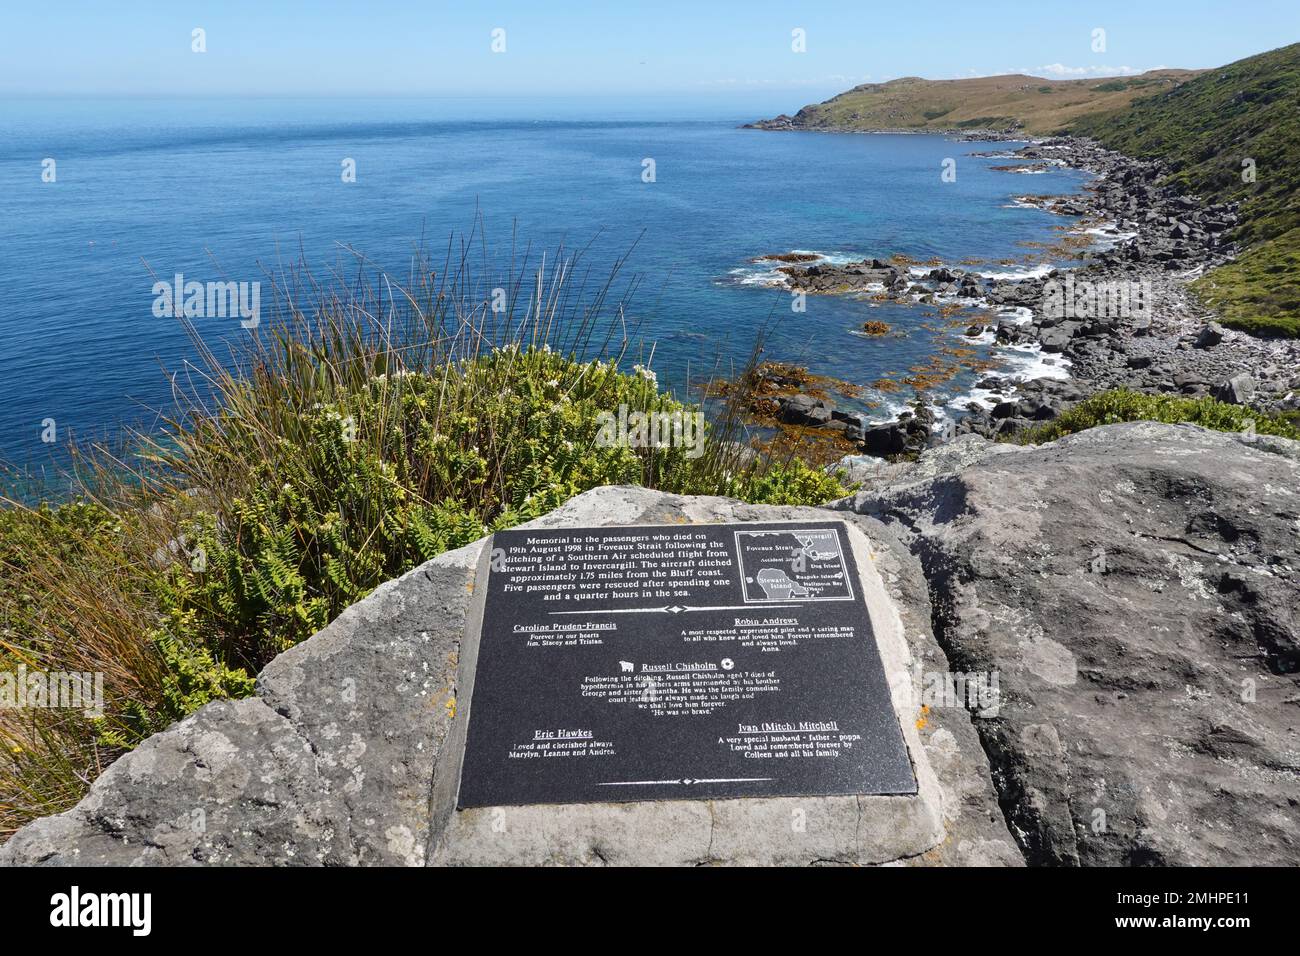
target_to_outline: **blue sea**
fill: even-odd
[[[1011,203],[1014,194],[1077,192],[1086,177],[1066,170],[1025,177],[991,170],[1003,161],[969,156],[991,146],[932,135],[845,135],[757,132],[736,127],[763,114],[704,110],[552,108],[437,100],[0,100],[0,460],[32,468],[56,459],[68,438],[111,439],[123,426],[148,427],[171,401],[168,374],[192,354],[177,321],[153,315],[154,278],[257,280],[300,255],[325,270],[350,248],[403,278],[421,241],[435,250],[481,221],[486,245],[504,262],[514,235],[535,251],[583,248],[585,265],[598,274],[632,248],[627,271],[641,278],[633,315],[662,382],[680,388],[688,370],[706,375],[716,360],[744,363],[759,329],[775,321],[765,355],[861,385],[903,373],[961,337],[926,309],[834,296],[808,297],[805,312],[792,312],[790,293],[770,285],[772,265],[751,262],[760,255],[803,249],[833,257],[908,255],[918,260],[1028,260],[1037,244],[1059,239],[1062,218]],[[216,344],[248,334],[236,319],[199,319],[201,333]],[[907,393],[872,395],[872,414],[890,418]],[[898,334],[876,338],[854,334],[868,318],[884,321]],[[972,376],[961,376],[940,392],[941,405],[969,390]],[[355,160],[356,183],[341,181],[344,159]],[[947,158],[957,160],[955,183],[940,180]],[[57,423],[57,443],[42,443],[47,418]],[[41,180],[46,158],[55,159],[55,182]],[[654,161],[654,182],[643,181],[646,158]],[[996,360],[1024,364],[1026,357],[1007,353]]]

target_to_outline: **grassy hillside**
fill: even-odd
[[[1246,220],[1239,237],[1247,243],[1271,239],[1300,226],[1300,172],[1294,159],[1300,143],[1300,47],[1297,43],[1202,73],[1187,82],[1156,97],[1142,99],[1126,108],[1083,117],[1070,124],[1070,132],[1091,136],[1128,155],[1165,160],[1175,172],[1171,180],[1213,201],[1241,200]],[[1243,160],[1254,160],[1255,182],[1243,180]]]
[[[938,81],[909,77],[884,83],[858,86],[823,103],[804,107],[795,117],[795,125],[806,128],[875,129],[999,129],[1022,128],[1031,133],[1044,134],[1057,131],[1082,115],[1124,108],[1136,98],[1169,90],[1195,74],[1192,70],[1162,70],[1125,78],[1057,81],[1022,75],[1013,75]]]
[[[1220,312],[1226,324],[1255,334],[1300,337],[1300,228],[1295,228],[1277,237],[1252,247],[1232,263],[1214,270],[1194,283],[1192,288],[1206,303]]]
[[[1249,249],[1239,260],[1200,280],[1194,288],[1232,324],[1252,332],[1300,335],[1300,171],[1294,159],[1300,150],[1300,47],[1297,43],[1208,71],[1159,96],[1137,101],[1127,108],[1084,117],[1070,125],[1072,132],[1091,136],[1129,155],[1165,160],[1173,171],[1170,180],[1212,201],[1241,201],[1243,220],[1235,238]],[[1242,176],[1253,160],[1254,178]]]

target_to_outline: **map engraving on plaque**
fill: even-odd
[[[498,532],[493,563],[477,586],[487,587],[457,806],[813,795],[916,793],[916,784],[860,588],[855,558],[842,523],[682,525]]]
[[[853,600],[853,591],[837,533],[833,530],[798,529],[791,531],[735,531],[745,601],[757,603],[771,601],[806,600],[812,601]]]

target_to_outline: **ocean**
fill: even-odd
[[[807,365],[814,371],[867,387],[862,404],[874,418],[892,418],[909,392],[875,393],[869,383],[904,375],[962,337],[928,309],[836,296],[809,296],[803,312],[792,311],[790,293],[772,286],[772,265],[750,261],[764,254],[806,250],[833,258],[893,255],[956,265],[969,258],[1027,262],[1061,235],[1062,217],[1012,203],[1015,194],[1077,192],[1087,176],[1063,169],[1026,177],[990,169],[1005,161],[971,156],[992,146],[933,135],[852,135],[759,132],[736,127],[759,116],[698,109],[676,119],[660,110],[592,112],[578,105],[529,117],[527,108],[498,103],[490,119],[476,103],[431,100],[52,100],[0,101],[5,133],[0,145],[0,460],[28,468],[57,461],[69,438],[111,440],[124,425],[148,428],[170,404],[169,372],[191,357],[191,345],[174,319],[154,316],[154,280],[265,280],[267,271],[301,256],[324,271],[356,250],[399,278],[407,275],[416,246],[438,249],[480,221],[492,257],[506,262],[514,235],[539,253],[582,249],[585,266],[598,275],[631,249],[626,273],[640,278],[633,317],[662,382],[680,390],[687,374],[706,374],[716,361],[744,364],[759,329],[773,323],[765,357]],[[201,334],[217,345],[248,334],[236,318],[199,319]],[[935,390],[941,407],[969,391],[974,375],[964,374]],[[1024,369],[1036,358],[977,346],[998,364]],[[887,322],[894,334],[870,338],[856,333],[867,319]],[[343,182],[344,160],[355,162],[356,182]],[[940,178],[947,159],[955,160],[956,181]],[[1019,267],[989,265],[986,271],[1015,274]]]

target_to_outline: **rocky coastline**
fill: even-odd
[[[1161,183],[1168,170],[1160,163],[1139,161],[1075,136],[1038,140],[1018,149],[980,151],[972,156],[1008,160],[1004,170],[1057,167],[1085,170],[1095,177],[1078,196],[1015,196],[1015,202],[1078,219],[1075,236],[1090,241],[1073,253],[1078,266],[1025,271],[1024,278],[991,278],[978,268],[924,267],[896,258],[869,258],[845,264],[784,259],[779,271],[788,290],[810,294],[865,294],[898,302],[943,307],[955,318],[965,309],[978,310],[963,339],[1038,353],[1046,366],[1061,368],[1060,376],[1028,378],[1007,374],[985,374],[975,384],[980,397],[937,410],[921,392],[912,409],[891,422],[876,423],[840,411],[825,399],[796,395],[782,400],[781,420],[802,426],[834,428],[870,455],[904,455],[968,432],[991,438],[1010,435],[1051,420],[1086,397],[1114,388],[1195,397],[1206,396],[1267,411],[1300,408],[1300,340],[1262,339],[1222,327],[1187,287],[1194,278],[1237,255],[1230,235],[1240,218],[1236,204],[1209,204]],[[982,132],[961,138],[978,141],[1005,140],[1011,134]],[[945,414],[952,417],[946,428],[938,427]],[[798,128],[763,124],[762,129]]]

